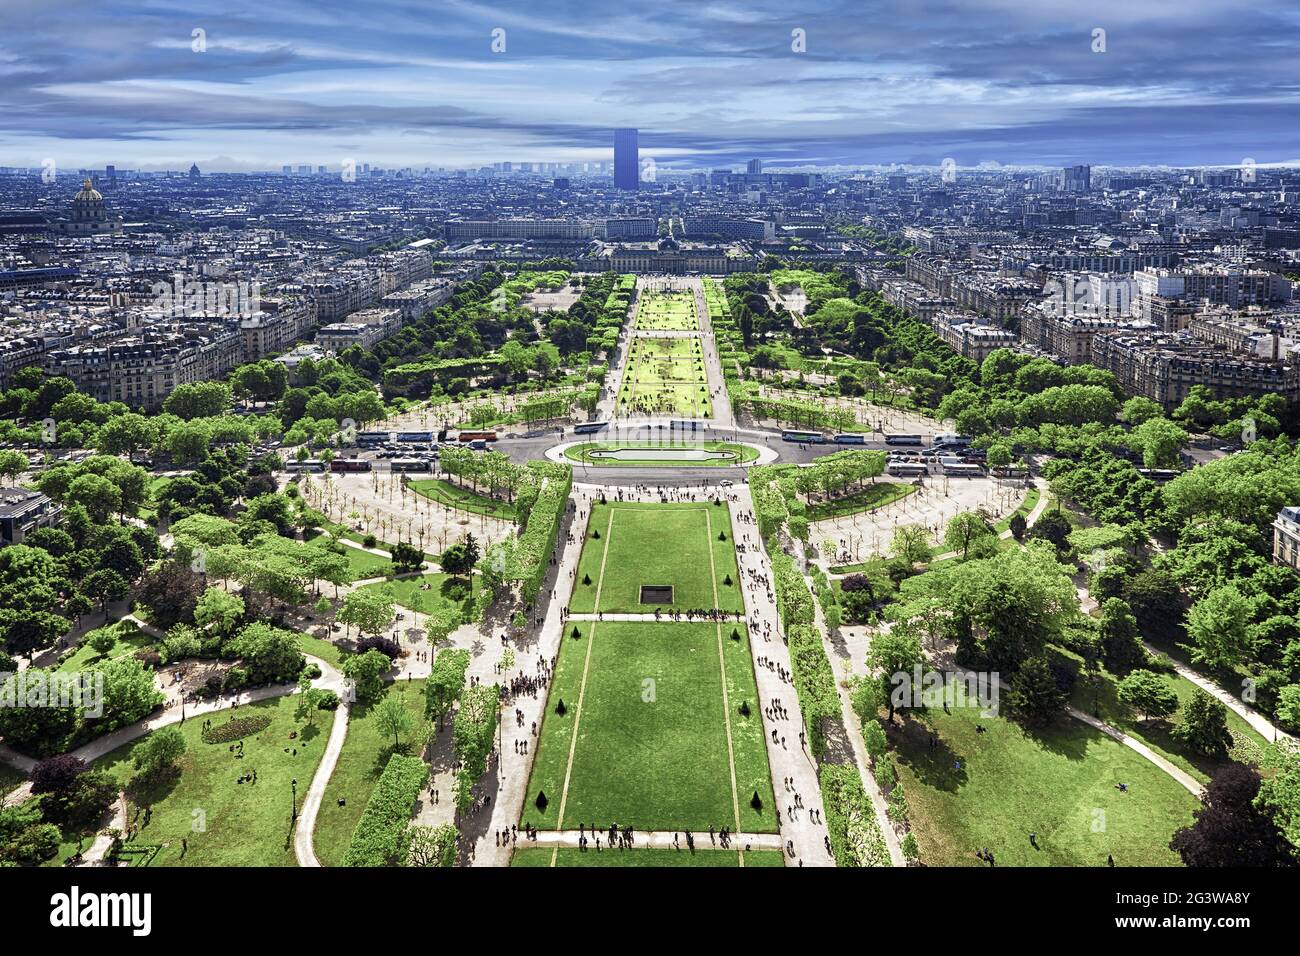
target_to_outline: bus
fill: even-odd
[[[833,436],[832,441],[837,444],[866,444],[867,439],[865,434],[857,433],[841,433]]]
[[[923,439],[921,435],[905,434],[891,434],[885,436],[885,443],[889,445],[914,445],[918,446],[923,444]]]
[[[594,433],[606,429],[609,425],[609,421],[595,421],[576,424],[573,428],[574,434],[581,434]]]
[[[395,472],[428,472],[432,471],[432,466],[430,461],[421,459],[403,458],[393,459],[391,463],[391,469]]]
[[[365,447],[385,444],[391,440],[392,433],[385,431],[363,431],[356,434],[356,442],[358,446]]]
[[[910,462],[898,461],[888,463],[886,470],[887,474],[894,477],[911,477],[928,475],[928,467],[924,464],[916,462]]]
[[[973,439],[967,436],[953,434],[937,435],[933,441],[933,446],[937,448],[942,447],[963,447],[969,445]]]
[[[951,477],[981,477],[985,474],[982,467],[976,464],[964,463],[953,464],[944,465],[943,470],[944,474]]]
[[[372,470],[372,461],[360,459],[336,458],[330,462],[330,471],[335,473],[352,472],[367,472]]]
[[[490,430],[463,430],[458,433],[457,440],[462,443],[471,443],[475,441],[497,441],[497,432]]]
[[[781,433],[782,440],[790,442],[813,444],[820,444],[825,443],[826,439],[823,434],[816,432],[792,431],[788,430]]]
[[[290,461],[286,463],[285,470],[291,472],[323,472],[325,469],[324,463],[317,459],[307,459],[302,461]]]
[[[693,431],[699,429],[700,422],[696,420],[670,420],[670,430],[674,429],[689,430]]]
[[[434,441],[434,433],[430,431],[409,431],[407,432],[397,432],[395,436],[396,441],[407,443],[428,443]]]

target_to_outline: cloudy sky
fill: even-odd
[[[346,159],[383,165],[462,167],[492,162],[609,160],[612,126],[639,126],[643,153],[661,166],[697,168],[734,164],[756,156],[773,165],[958,164],[1230,165],[1249,157],[1262,164],[1300,160],[1300,4],[1229,0],[699,0],[624,3],[617,0],[421,0],[229,0],[182,3],[169,0],[0,0],[0,165],[98,166],[109,162],[125,168],[277,169],[285,163],[337,166]]]

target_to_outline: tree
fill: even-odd
[[[202,578],[186,564],[178,560],[164,562],[145,574],[136,588],[136,599],[151,609],[153,623],[164,630],[178,623],[191,623],[202,588]]]
[[[394,750],[398,750],[400,746],[400,736],[412,729],[414,722],[410,713],[403,701],[396,694],[391,694],[384,697],[376,706],[375,717],[378,728],[386,734],[392,734],[394,738]]]
[[[1141,642],[1141,635],[1135,618],[1126,602],[1119,598],[1109,598],[1103,603],[1099,629],[1103,663],[1108,670],[1116,674],[1122,674],[1146,662],[1146,653]]]
[[[174,765],[186,751],[186,742],[180,729],[173,726],[155,730],[132,750],[133,765],[142,777],[148,778],[157,776]]]
[[[920,525],[905,525],[897,528],[891,541],[890,550],[894,555],[906,561],[911,565],[928,561],[932,555],[927,531]]]
[[[410,572],[417,571],[422,567],[424,559],[423,552],[415,546],[405,542],[399,542],[391,551],[392,559],[395,569],[399,572]]]
[[[443,571],[454,576],[467,576],[471,574],[480,557],[479,548],[477,542],[472,535],[466,535],[462,541],[447,548],[440,558],[440,565]]]
[[[206,589],[197,602],[193,614],[193,619],[198,627],[209,631],[223,639],[232,635],[245,615],[246,609],[244,601],[236,595],[230,594],[221,588],[213,586]]]
[[[351,592],[345,597],[337,616],[338,620],[349,626],[356,626],[360,633],[381,634],[392,624],[395,618],[394,602],[391,593],[385,589],[377,590],[363,588]]]
[[[457,849],[458,832],[453,824],[444,824],[437,827],[412,825],[407,829],[404,840],[407,847],[407,865],[414,867],[430,867],[449,868],[455,865]]]
[[[0,450],[0,479],[5,479],[11,482],[30,468],[27,456],[14,450]]]
[[[1194,643],[1191,653],[1193,664],[1214,668],[1231,668],[1243,659],[1250,646],[1249,624],[1254,618],[1254,603],[1239,591],[1235,584],[1225,584],[1212,590],[1194,605],[1188,613],[1187,630]]]
[[[1196,752],[1207,756],[1219,758],[1225,756],[1232,743],[1232,737],[1228,730],[1226,706],[1198,688],[1183,708],[1181,718],[1172,731],[1175,736]]]
[[[111,626],[107,626],[96,629],[84,636],[84,643],[101,656],[107,655],[117,644],[117,636],[115,628]]]
[[[69,754],[65,754],[44,759],[37,762],[31,773],[31,787],[33,794],[57,794],[68,790],[78,777],[90,768],[83,760]]]
[[[1064,551],[1068,546],[1068,537],[1072,529],[1070,522],[1059,509],[1046,509],[1039,517],[1029,532],[1029,537],[1050,542],[1060,551]]]
[[[959,552],[963,561],[971,557],[985,557],[997,550],[997,536],[982,516],[973,512],[965,512],[955,516],[950,521],[945,531],[944,544],[948,550]]]
[[[1140,719],[1146,720],[1167,718],[1177,710],[1179,701],[1176,693],[1165,678],[1151,671],[1143,669],[1135,669],[1117,684],[1117,696],[1122,703],[1140,715]]]
[[[298,680],[297,702],[295,706],[295,720],[305,720],[310,726],[314,726],[316,713],[322,701],[325,697],[325,691],[313,687],[311,677],[304,673]]]
[[[1183,428],[1164,418],[1150,418],[1138,425],[1129,436],[1129,448],[1142,455],[1145,468],[1173,468],[1179,466],[1179,452],[1188,440],[1188,434]]]
[[[255,683],[280,683],[295,680],[305,664],[305,658],[300,649],[297,635],[293,632],[272,626],[262,622],[255,622],[244,627],[234,639],[229,642],[228,652],[241,659],[250,672],[250,679]]]
[[[866,661],[868,668],[875,673],[888,707],[888,720],[893,721],[896,706],[913,707],[920,705],[919,696],[922,689],[911,686],[912,675],[915,668],[924,661],[919,638],[906,632],[904,628],[893,628],[889,632],[878,634],[874,637],[869,648]]]
[[[1047,660],[1041,656],[1027,659],[1013,677],[1007,699],[1008,706],[1023,723],[1033,726],[1044,726],[1059,717],[1064,710],[1066,702],[1066,694],[1062,692]]]
[[[426,716],[441,728],[443,719],[449,713],[465,687],[467,670],[470,663],[470,653],[463,649],[450,649],[436,653],[425,688],[426,696]]]
[[[1293,732],[1300,731],[1300,684],[1291,684],[1282,688],[1278,693],[1276,709],[1276,718],[1281,726]]]
[[[351,656],[343,661],[343,674],[352,682],[357,700],[363,702],[376,700],[383,695],[385,688],[383,677],[393,665],[391,659],[377,649],[371,648],[363,653]]]
[[[1202,806],[1194,812],[1194,824],[1176,831],[1169,845],[1188,867],[1276,867],[1296,865],[1295,851],[1274,822],[1256,803],[1261,787],[1261,777],[1253,768],[1237,763],[1228,763],[1215,772],[1202,799]]]

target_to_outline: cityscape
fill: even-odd
[[[1119,874],[1142,867],[1148,890],[1180,887],[1176,868],[1296,869],[1300,842],[1300,122],[1277,50],[1295,59],[1297,14],[1255,11],[1288,40],[1242,47],[1200,74],[1150,46],[1182,28],[1242,36],[1208,7],[1155,13],[1105,3],[1082,18],[1061,4],[935,4],[928,52],[898,5],[883,3],[875,33],[897,23],[893,45],[864,38],[838,3],[802,15],[763,3],[642,14],[449,3],[437,30],[403,2],[195,11],[113,2],[70,5],[86,30],[141,47],[110,58],[82,39],[44,66],[55,18],[24,3],[1,3],[0,69],[15,77],[0,124],[0,864],[111,890],[113,874],[233,868],[896,868],[890,888],[948,869],[1096,871],[1107,925],[1151,912]],[[1175,928],[1248,928],[1257,909],[1231,893],[1170,915]],[[97,905],[74,885],[49,923],[82,927]],[[1029,68],[1009,73],[993,26],[1014,23]]]

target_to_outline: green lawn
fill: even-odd
[[[774,800],[747,634],[743,625],[721,625],[736,785],[733,799],[727,729],[727,713],[723,700],[717,624],[597,623],[568,624],[548,702],[522,820],[543,829],[576,828],[579,823],[606,827],[612,822],[645,830],[704,830],[726,826],[746,832],[775,832]],[[559,816],[571,748],[574,754],[562,821]],[[543,812],[535,805],[539,791],[545,793],[548,802]],[[753,792],[758,791],[762,810],[751,807]],[[729,638],[734,626],[741,639]]]
[[[1145,743],[1158,753],[1203,783],[1207,782],[1211,775],[1228,761],[1215,760],[1191,751],[1170,732],[1177,716],[1168,721],[1138,721],[1119,701],[1117,691],[1118,678],[1103,669],[1099,673],[1099,682],[1094,685],[1079,679],[1072,691],[1071,703],[1084,713],[1097,713],[1104,721]],[[1233,711],[1227,710],[1228,727],[1234,735],[1243,737],[1258,746],[1263,746],[1267,741]],[[1197,689],[1191,682],[1174,673],[1162,675],[1178,696],[1180,709],[1191,699]],[[1082,662],[1078,656],[1064,649],[1053,647],[1048,652],[1058,659],[1068,660],[1081,669]]]
[[[445,479],[417,479],[409,482],[409,487],[415,492],[454,509],[512,522],[517,519],[517,511],[514,504],[461,486]]]
[[[373,705],[358,703],[352,707],[344,746],[323,798],[314,833],[314,845],[317,856],[324,866],[339,866],[345,855],[357,823],[385,766],[394,752],[394,739],[378,727]],[[418,746],[416,735],[424,720],[424,680],[395,682],[387,692],[402,701],[411,715],[414,729],[400,740],[401,753],[413,753]],[[345,800],[345,806],[339,806],[339,799]]]
[[[631,466],[644,467],[729,467],[754,461],[759,457],[759,449],[747,445],[722,441],[691,441],[684,439],[670,442],[636,441],[608,441],[584,443],[570,446],[564,450],[565,457],[574,462],[607,467]],[[624,450],[624,449],[647,450],[668,452],[685,450],[727,453],[728,457],[720,457],[704,460],[676,460],[666,457],[655,458],[651,456],[619,458],[602,457],[592,453]]]
[[[296,779],[299,808],[309,786],[332,727],[334,713],[318,710],[313,727],[294,720],[296,701],[292,696],[246,705],[179,724],[188,748],[181,759],[179,775],[133,796],[137,804],[153,806],[151,823],[140,828],[134,843],[164,846],[152,865],[175,866],[296,866],[292,845],[292,779]],[[219,726],[233,717],[268,715],[273,721],[264,731],[244,739],[243,758],[230,750],[230,743],[206,744],[200,736],[205,718]],[[125,786],[134,774],[130,753],[144,738],[116,749],[97,761]],[[238,784],[238,778],[256,768],[258,782]],[[182,839],[188,839],[188,851],[182,853]]]
[[[936,707],[889,730],[922,862],[931,865],[985,865],[973,855],[984,846],[992,850],[999,866],[1104,866],[1110,853],[1118,866],[1173,866],[1180,861],[1167,845],[1175,830],[1190,823],[1199,800],[1160,769],[1115,740],[1068,717],[1034,736],[1006,718],[983,716],[979,708],[957,705],[947,714]],[[1040,851],[1029,845],[1028,833],[1037,832]],[[928,749],[930,730],[938,736],[937,749]],[[1115,786],[1122,781],[1129,787],[1125,794]]]
[[[808,520],[813,522],[848,516],[881,507],[915,492],[917,488],[910,484],[890,482],[871,483],[861,490],[853,494],[827,501],[819,501],[809,504],[807,510]]]
[[[612,612],[652,613],[656,609],[710,609],[744,612],[728,508],[705,503],[642,504],[613,502],[594,505],[576,577],[571,609],[575,613]],[[674,588],[672,604],[641,604],[641,585],[669,585]],[[598,588],[600,595],[599,607],[595,606]],[[710,554],[714,575],[710,579]],[[719,533],[725,534],[725,540],[718,540]]]
[[[470,584],[465,577],[456,577],[440,572],[430,572],[423,575],[399,578],[384,582],[376,582],[362,586],[363,590],[386,589],[393,597],[395,603],[407,609],[427,613],[440,604],[463,604],[471,595]],[[421,590],[423,584],[429,584],[428,590]]]
[[[392,573],[393,566],[390,560],[375,554],[344,544],[344,554],[348,562],[352,581],[356,581],[376,577],[380,577]]]
[[[741,866],[740,852],[734,848],[726,851],[702,845],[697,834],[696,853],[687,852],[683,838],[682,850],[656,849],[609,850],[603,848],[599,853],[592,848],[584,852],[574,848],[521,847],[513,851],[510,867],[551,867],[553,859],[555,867],[707,867],[719,868]],[[755,850],[743,854],[745,867],[784,867],[783,853],[775,850]]]
[[[1015,512],[1009,514],[994,524],[994,530],[1000,534],[1005,531],[1009,530],[1010,522],[1013,515],[1018,514],[1023,518],[1027,518],[1037,504],[1040,498],[1040,491],[1037,486],[1033,486],[1028,491],[1025,498]]]
[[[117,639],[113,647],[105,654],[101,655],[85,643],[80,644],[70,656],[58,666],[58,670],[66,672],[80,671],[91,665],[133,653],[154,643],[154,639],[130,623],[118,623],[106,625],[115,629]]]
[[[696,331],[699,327],[693,292],[680,290],[660,293],[643,292],[638,299],[635,327],[637,331]]]
[[[331,641],[321,639],[307,634],[299,633],[299,646],[303,653],[322,659],[337,668],[342,666],[343,653],[338,646]]]

